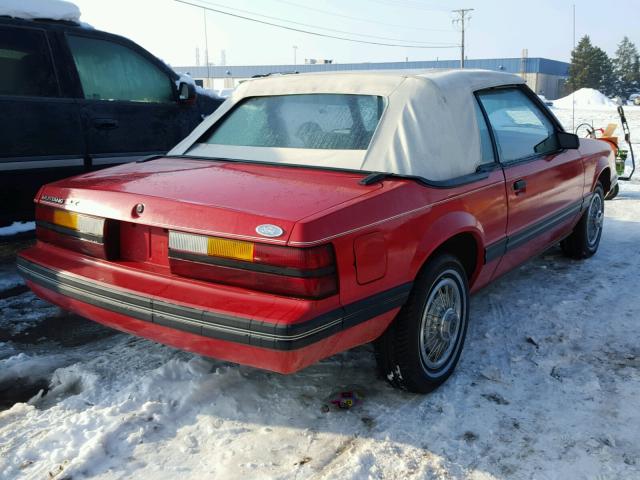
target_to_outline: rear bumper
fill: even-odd
[[[241,316],[209,308],[174,302],[171,298],[123,288],[78,274],[82,269],[62,265],[61,258],[54,255],[43,255],[39,250],[48,247],[40,245],[22,253],[18,259],[18,269],[35,293],[53,303],[111,327],[196,353],[283,373],[290,373],[335,353],[372,340],[381,334],[407,298],[412,284],[405,284],[343,307],[337,308],[302,320],[309,313],[301,311],[292,317],[290,308],[279,311],[275,308],[267,309],[269,316]],[[203,293],[194,290],[194,299]],[[251,303],[251,295],[247,294],[245,301]],[[96,275],[108,279],[114,275]]]

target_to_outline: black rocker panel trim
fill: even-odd
[[[552,229],[580,211],[582,204],[582,200],[581,200],[553,214],[547,218],[530,226],[514,235],[508,238],[507,247],[507,251],[514,249],[524,244],[538,236]]]
[[[490,262],[498,258],[511,250],[517,248],[559,225],[573,215],[578,213],[583,209],[584,199],[570,205],[513,235],[504,238],[491,244],[485,248],[485,264]]]

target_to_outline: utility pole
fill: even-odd
[[[454,24],[460,24],[461,28],[461,43],[460,45],[461,49],[461,53],[460,68],[464,68],[465,64],[465,20],[472,18],[467,16],[468,12],[475,10],[472,8],[468,8],[466,9],[462,9],[452,10],[452,12],[458,16],[451,22]]]
[[[294,65],[297,65],[297,52],[298,46],[294,45],[293,45],[293,50],[294,56],[293,54],[294,60]]]
[[[575,131],[575,89],[571,85],[572,107],[572,131]],[[572,7],[573,9],[573,48],[572,55],[575,51],[576,47],[576,37],[575,8],[575,2]]]
[[[203,20],[204,24],[205,44],[205,61],[207,76],[206,87],[210,87],[209,83],[211,78],[210,71],[210,67],[208,47],[207,21],[207,12],[205,8],[203,8]]]

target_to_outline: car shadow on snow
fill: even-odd
[[[96,350],[95,355],[72,364],[80,378],[89,371],[97,380],[50,404],[62,409],[75,397],[92,406],[92,415],[99,417],[117,406],[123,419],[110,429],[96,428],[95,435],[102,435],[103,462],[82,466],[86,474],[125,470],[123,459],[132,458],[138,449],[154,450],[178,443],[184,455],[201,454],[220,464],[232,461],[218,453],[221,447],[247,457],[269,455],[286,463],[284,472],[294,468],[305,474],[339,472],[357,465],[363,476],[379,472],[407,477],[437,475],[441,470],[460,477],[474,470],[502,478],[566,472],[577,475],[613,471],[623,477],[633,471],[640,450],[632,399],[637,398],[640,350],[637,346],[639,305],[627,290],[636,283],[640,260],[640,223],[607,218],[600,252],[584,263],[564,258],[557,246],[503,277],[473,297],[471,321],[464,352],[456,373],[439,390],[425,396],[394,390],[377,376],[371,346],[367,345],[334,356],[293,375],[284,376],[192,355],[140,339],[122,336]],[[363,402],[350,410],[339,410],[328,404],[333,393],[346,389],[360,391]],[[389,448],[395,448],[393,465],[383,462]],[[45,327],[40,334],[46,337],[55,333]],[[135,469],[148,467],[142,461]],[[268,440],[273,434],[277,446]]]
[[[615,198],[606,202],[607,203],[613,202],[628,201],[635,201],[640,199],[640,191],[636,190],[631,190],[625,189],[620,192]],[[605,208],[606,210],[606,203]]]
[[[77,316],[60,311],[55,314],[47,316],[17,332],[0,326],[0,363],[4,362],[3,368],[0,372],[0,411],[10,408],[16,403],[27,402],[34,403],[34,397],[47,395],[51,389],[55,371],[68,365],[81,361],[92,344],[102,345],[106,339],[119,333]],[[56,391],[57,400],[79,392],[70,385],[68,389]],[[29,292],[24,296],[32,296]],[[48,398],[47,404],[51,403]],[[41,402],[42,407],[46,404]]]
[[[37,395],[45,394],[49,391],[51,380],[56,369],[82,360],[83,352],[93,342],[99,342],[118,333],[75,315],[63,311],[35,297],[17,274],[15,266],[8,262],[0,263],[0,411],[10,408],[16,403],[27,402]],[[7,246],[6,251],[12,251],[14,246]]]

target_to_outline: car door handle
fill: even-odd
[[[526,189],[526,181],[522,179],[518,180],[513,183],[513,189],[516,194],[517,195],[523,193],[525,193]]]
[[[93,120],[93,124],[95,128],[102,129],[114,129],[118,127],[119,126],[119,122],[117,120],[108,118],[97,118]]]

